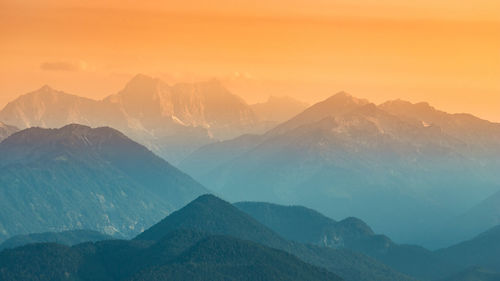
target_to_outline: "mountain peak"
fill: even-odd
[[[338,92],[332,96],[343,97],[349,97],[349,98],[353,97],[352,95],[344,91],[339,91],[341,92]]]
[[[23,96],[29,97],[27,96],[38,97],[56,97],[62,95],[69,95],[50,86],[46,84],[44,85],[38,89]]]
[[[342,220],[337,224],[340,226],[345,227],[351,230],[352,231],[356,232],[357,235],[374,235],[374,233],[370,226],[368,226],[365,222],[358,218],[354,217],[349,217]]]
[[[93,129],[89,126],[72,123],[64,126],[59,129],[62,132],[74,133],[83,134]]]
[[[58,145],[62,147],[70,147],[74,148],[81,147],[87,147],[94,146],[98,144],[109,143],[114,143],[118,145],[119,141],[128,140],[128,138],[117,130],[107,127],[92,128],[88,126],[77,124],[70,124],[58,129],[48,129],[37,127],[33,127],[17,132],[6,138],[2,144],[11,147],[26,147]]]
[[[334,102],[338,103],[339,102],[348,103],[352,103],[360,105],[368,104],[369,102],[368,100],[364,99],[357,98],[346,92],[342,91],[341,91],[326,99],[325,102]]]
[[[130,82],[147,81],[151,81],[155,79],[151,76],[145,74],[139,73],[138,72],[129,82],[130,84]]]
[[[211,204],[229,204],[229,203],[219,198],[212,194],[205,194],[201,195],[191,202],[190,204],[192,203]]]
[[[56,91],[56,90],[47,84],[44,85],[35,92],[49,92]]]
[[[135,239],[140,240],[158,240],[162,238],[172,231],[180,229],[205,232],[211,234],[230,235],[244,239],[275,246],[286,244],[283,239],[263,225],[259,223],[248,215],[241,211],[231,204],[210,194],[206,194],[200,196],[179,210],[171,214],[158,223],[137,236]]]
[[[420,113],[431,112],[435,111],[437,110],[433,107],[427,102],[423,102],[413,103],[405,100],[397,99],[395,100],[391,100],[383,103],[379,105],[380,108],[389,112],[403,112],[407,111],[414,112],[422,112]]]
[[[158,78],[154,78],[154,77],[143,74],[137,74],[126,84],[124,89],[119,93],[126,93],[131,94],[142,93],[140,94],[147,93],[155,92],[163,85],[167,85],[163,81]]]
[[[369,104],[369,100],[356,98],[345,92],[338,92],[337,94],[333,95],[328,98],[309,107],[305,110],[288,121],[276,127],[267,133],[269,135],[276,135],[284,132],[289,131],[304,125],[319,121],[328,117],[334,117],[342,115]]]

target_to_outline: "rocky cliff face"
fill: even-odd
[[[76,123],[94,127],[107,126],[115,128],[151,149],[164,158],[175,163],[200,146],[216,141],[235,137],[247,132],[255,132],[263,128],[249,105],[239,97],[231,93],[218,80],[196,83],[188,83],[169,85],[158,79],[138,74],[119,92],[100,101],[80,97],[62,92],[46,86],[24,95],[9,103],[0,113],[0,120],[23,129],[35,126],[47,128],[58,128],[68,124]]]

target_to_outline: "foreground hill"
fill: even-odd
[[[306,264],[290,254],[263,246],[249,241],[245,241],[226,236],[213,236],[196,232],[183,230],[170,233],[155,243],[119,240],[85,243],[71,247],[50,243],[34,244],[0,252],[0,281],[19,280],[33,280],[46,281],[69,280],[87,281],[156,280],[248,280],[314,280],[337,281],[342,280],[326,270]]]
[[[15,133],[0,143],[0,223],[0,237],[4,238],[18,234],[75,229],[95,229],[107,234],[133,235],[148,227],[170,212],[182,206],[207,190],[191,178],[119,132],[110,128],[92,128],[80,125],[69,125],[59,129],[32,128]]]
[[[461,269],[449,260],[421,247],[413,245],[402,245],[395,243],[389,238],[383,235],[376,235],[368,225],[359,219],[351,217],[337,222],[311,209],[300,206],[287,206],[258,202],[239,202],[234,205],[283,237],[290,240],[339,249],[350,249],[363,253],[376,259],[399,271],[423,280],[432,280],[446,276]]]
[[[497,142],[500,138],[500,124],[488,122],[470,115],[444,113],[426,104],[392,103],[378,106],[366,100],[359,99],[344,93],[340,93],[314,105],[262,135],[246,136],[202,147],[184,160],[179,166],[210,189],[233,201],[247,200],[311,206],[332,217],[337,218],[352,216],[361,217],[377,230],[386,233],[398,241],[417,243],[424,239],[424,232],[444,224],[496,191],[500,185],[498,170],[500,166],[500,147]],[[415,108],[415,117],[402,114],[411,111],[406,107]],[[427,242],[437,241],[436,237],[431,237]]]
[[[158,223],[134,238],[138,241],[156,241],[170,232],[181,229],[185,229],[221,235],[227,235],[260,243],[270,247],[286,251],[309,263],[325,268],[347,280],[414,280],[409,277],[397,272],[386,266],[364,255],[348,250],[337,250],[330,248],[302,244],[288,241],[232,205],[212,195],[203,195],[179,210],[168,216]]]
[[[55,243],[70,246],[78,244],[85,242],[92,242],[112,239],[112,237],[108,235],[103,234],[99,232],[90,230],[68,230],[70,231],[54,232],[34,233],[23,235],[17,235],[10,238],[0,244],[0,250],[10,248],[10,249],[22,246],[29,244],[38,243]]]

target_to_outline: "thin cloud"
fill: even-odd
[[[45,62],[41,63],[40,68],[41,69],[45,71],[62,71],[71,72],[82,71],[86,69],[86,63],[82,61],[77,62],[63,61],[57,61],[53,62]]]

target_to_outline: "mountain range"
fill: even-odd
[[[203,186],[141,145],[131,140],[118,131],[107,127],[94,128],[73,124],[57,129],[29,128],[13,134],[0,143],[0,225],[0,239],[19,234],[77,229],[88,229],[97,230],[107,234],[116,234],[129,237],[142,231],[167,214],[207,191]]]
[[[7,104],[0,112],[0,121],[23,129],[35,126],[50,128],[58,128],[71,123],[77,123],[93,127],[108,126],[119,130],[131,138],[146,146],[167,160],[174,163],[178,162],[191,152],[203,145],[220,140],[229,139],[245,133],[262,132],[276,124],[276,120],[298,113],[303,107],[292,99],[282,99],[281,112],[278,116],[268,114],[269,108],[275,105],[275,100],[271,99],[266,103],[256,105],[257,115],[253,108],[238,96],[230,92],[217,80],[195,83],[181,83],[170,85],[159,79],[139,74],[130,80],[122,90],[101,100],[94,100],[73,95],[46,86],[21,96]]]
[[[91,281],[189,280],[223,280],[227,281],[246,280],[312,280],[341,281],[336,275],[323,269],[306,264],[292,255],[251,242],[225,236],[216,236],[183,230],[170,233],[157,242],[147,242],[120,240],[103,241],[94,243],[85,243],[70,247],[52,243],[34,244],[0,252],[0,281],[19,280],[56,281],[60,280]]]
[[[357,218],[349,217],[338,222],[314,210],[300,206],[286,206],[260,202],[239,202],[234,205],[283,237],[289,240],[337,249],[348,249],[365,254],[401,272],[422,280],[435,280],[456,272],[463,268],[446,257],[442,257],[422,247],[414,245],[403,245],[395,243],[387,236],[374,233],[372,229],[364,222]]]
[[[261,201],[312,206],[331,217],[338,218],[353,216],[363,218],[378,231],[388,234],[398,241],[417,243],[426,242],[428,246],[436,248],[444,245],[431,244],[439,239],[424,239],[424,233],[449,221],[500,189],[500,178],[497,172],[500,167],[500,148],[497,144],[500,137],[500,124],[483,120],[467,114],[449,114],[438,110],[425,103],[414,104],[400,100],[377,105],[342,92],[313,105],[289,120],[261,135],[246,135],[230,140],[206,145],[193,153],[180,163],[180,167],[210,189],[231,201]],[[486,229],[475,229],[476,234]]]
[[[442,237],[443,241],[443,244],[451,245],[470,238],[478,234],[478,230],[486,230],[495,226],[500,225],[500,190],[475,205],[446,224],[436,230],[437,235],[430,236],[432,240],[434,236]]]
[[[374,234],[370,227],[358,218],[348,218],[337,222],[313,210],[300,206],[285,206],[255,202],[243,202],[233,205],[212,195],[202,195],[185,206],[169,215],[131,240],[109,240],[109,236],[89,231],[35,234],[11,240],[25,245],[18,247],[12,244],[0,253],[0,280],[97,280],[330,280],[463,280],[486,281],[497,280],[500,267],[498,263],[500,253],[496,246],[500,239],[498,226],[468,241],[436,251],[428,251],[421,247],[395,244],[386,236]],[[394,269],[406,272],[407,276]]]
[[[337,274],[345,280],[414,280],[412,278],[400,273],[377,261],[362,254],[345,249],[336,249],[293,242],[289,241],[229,203],[212,195],[203,195],[179,210],[171,214],[155,225],[137,236],[134,240],[151,241],[156,241],[168,233],[181,229],[204,232],[215,235],[228,235],[239,239],[248,240],[287,252],[296,256],[304,261],[327,269]]]

